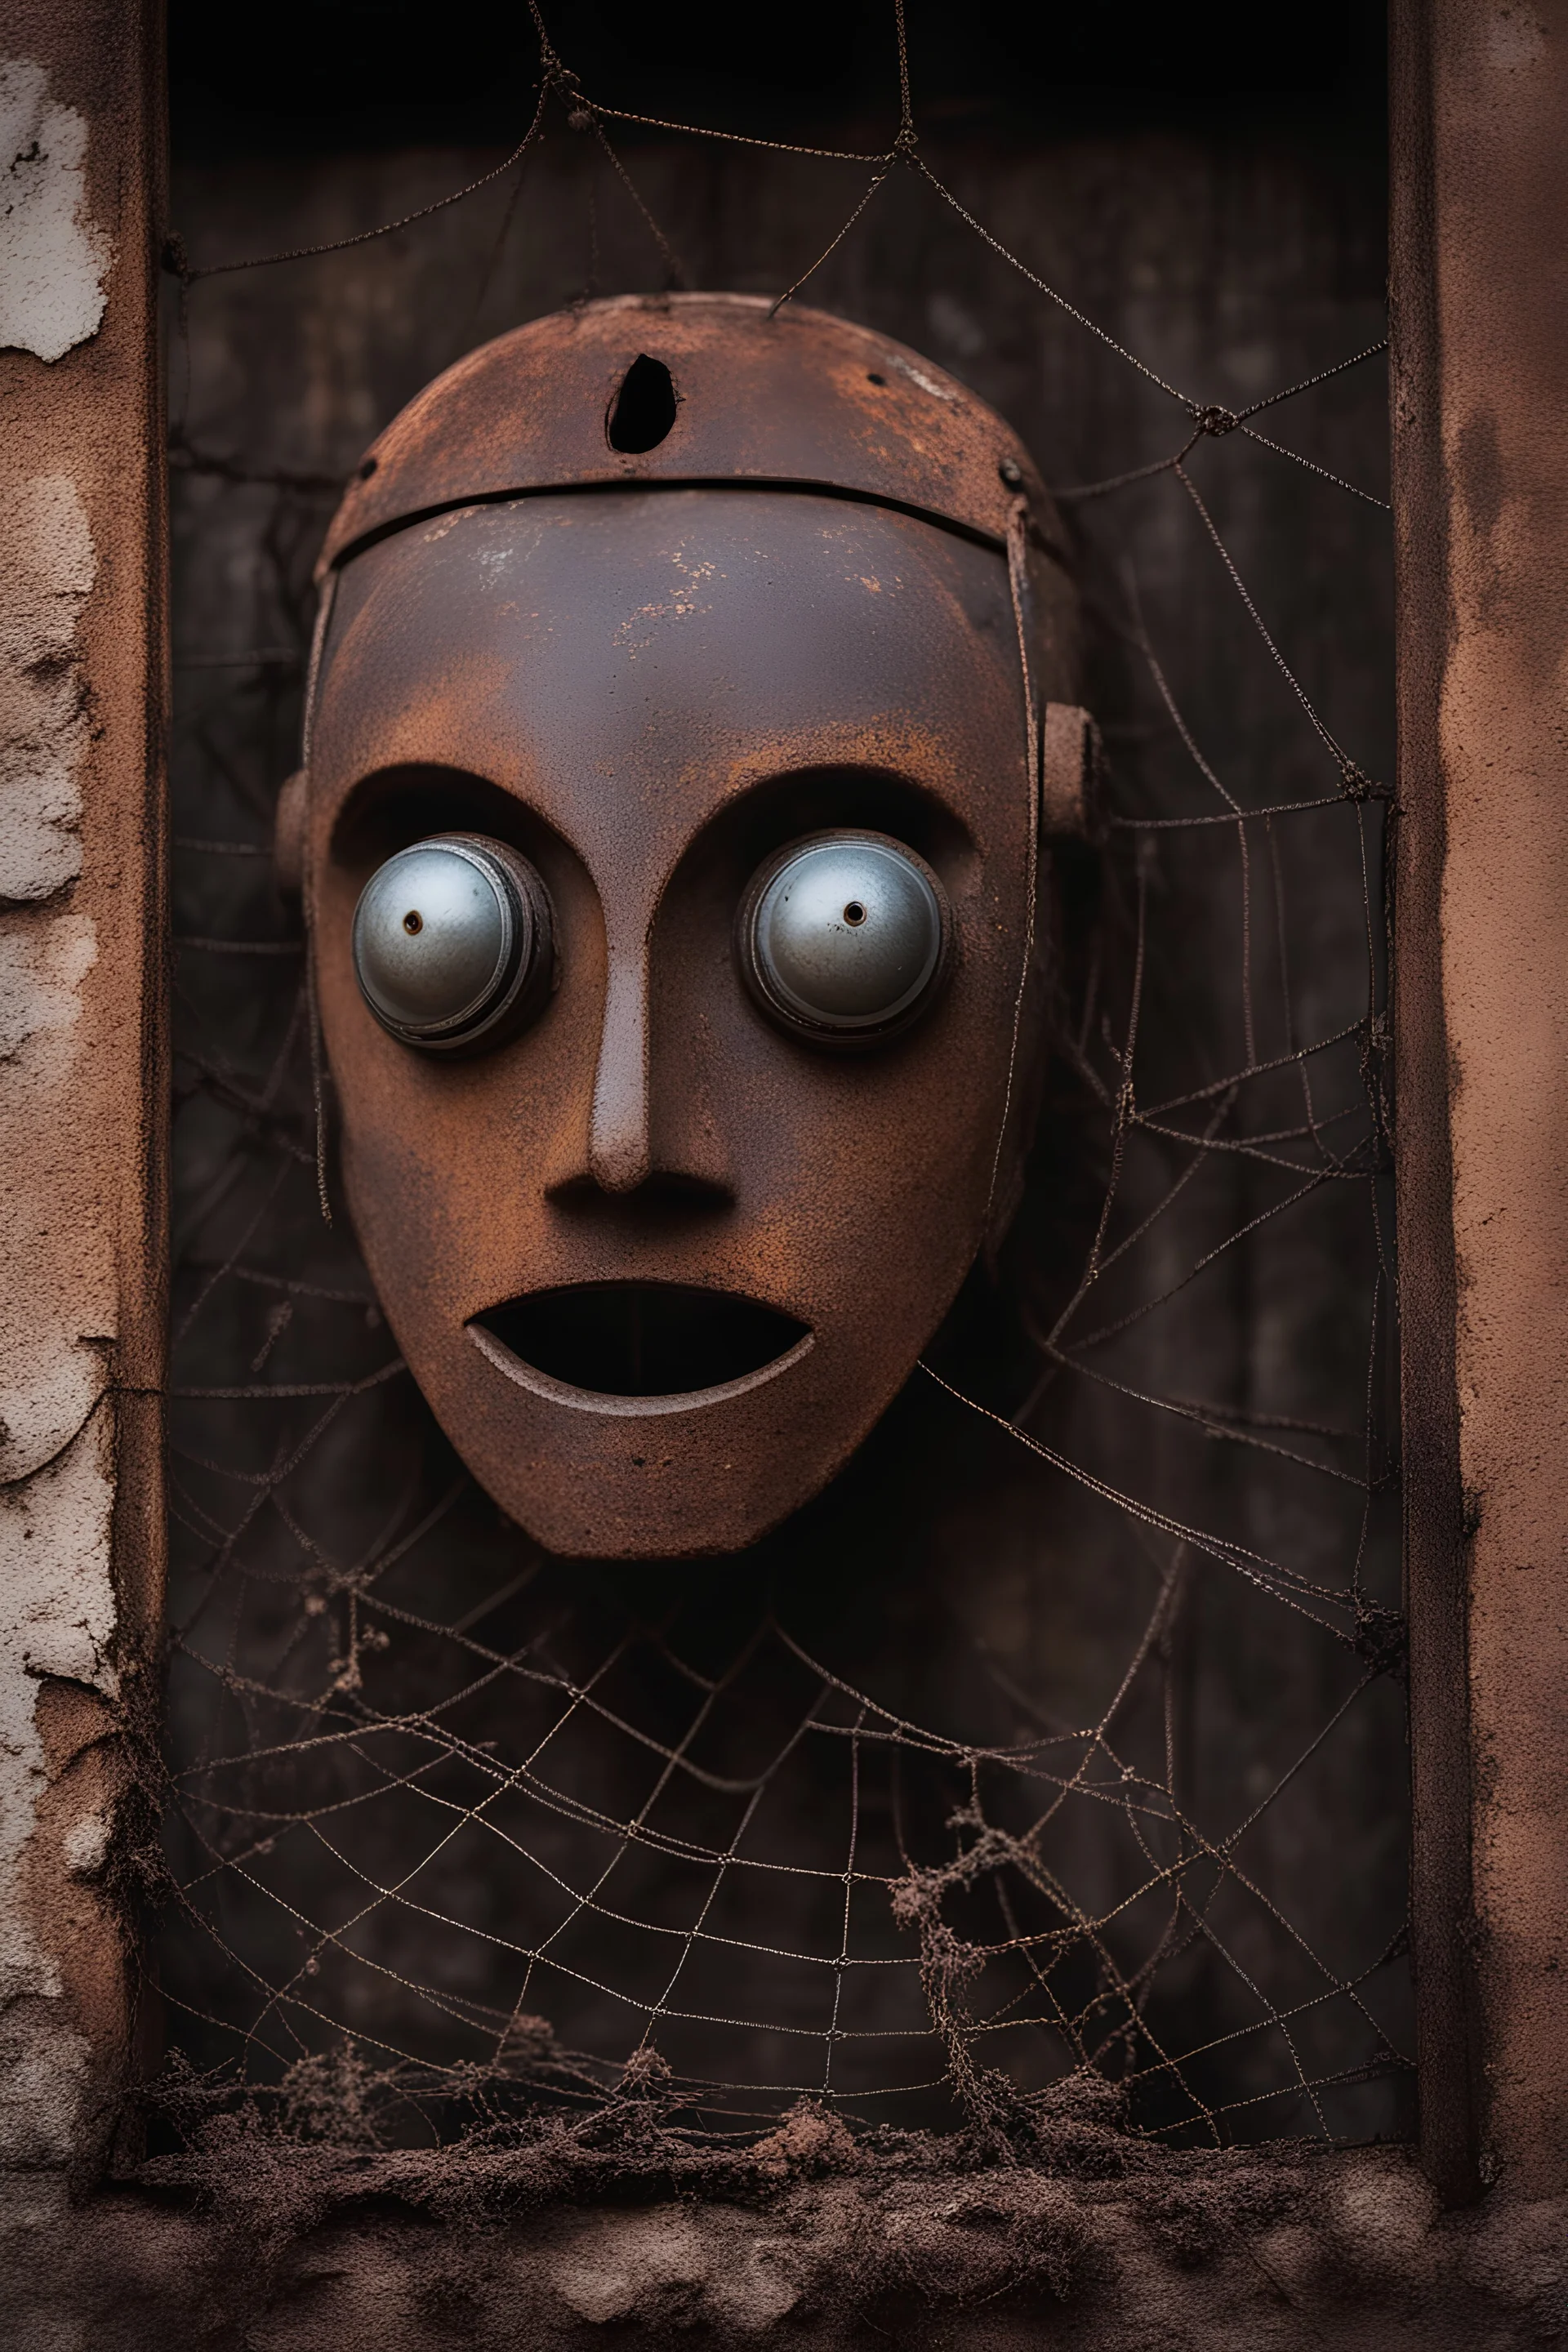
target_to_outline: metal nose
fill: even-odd
[[[648,1034],[648,971],[646,942],[639,941],[635,952],[610,953],[604,1015],[590,1118],[588,1166],[595,1183],[605,1192],[625,1195],[647,1181],[651,1165]]]

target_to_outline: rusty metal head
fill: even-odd
[[[1012,1196],[1041,1036],[1050,926],[1042,835],[1080,823],[1091,730],[1073,700],[1076,604],[1045,493],[1008,429],[941,371],[864,329],[738,297],[605,303],[540,321],[475,353],[421,394],[379,440],[331,528],[306,775],[290,794],[286,826],[305,880],[323,1029],[342,1109],[346,1185],[358,1233],[393,1328],[444,1426],[480,1481],[545,1544],[568,1554],[651,1556],[737,1549],[818,1491],[891,1401]]]
[[[943,370],[888,338],[816,310],[788,305],[775,316],[764,297],[702,294],[619,298],[551,315],[499,338],[458,362],[414,399],[368,451],[330,529],[318,568],[322,577],[384,533],[460,505],[562,489],[676,485],[816,488],[886,505],[1003,543],[1020,492],[1030,501],[1037,530],[1060,544],[1054,511],[1025,446],[995,414]]]

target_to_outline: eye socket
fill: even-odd
[[[942,985],[950,958],[951,916],[943,886],[923,859],[888,835],[838,829],[808,836],[777,852],[760,867],[742,899],[737,920],[737,951],[743,980],[757,1003],[778,1026],[816,1045],[837,1050],[868,1049],[903,1031],[927,1010]]]
[[[457,833],[430,836],[398,852],[380,866],[361,893],[353,924],[352,952],[360,990],[376,1020],[400,1042],[426,1052],[453,1054],[485,1049],[517,1033],[541,1008],[552,980],[552,919],[549,895],[532,865],[510,846],[481,835]]]

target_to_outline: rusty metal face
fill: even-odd
[[[842,473],[874,463],[920,494],[900,500],[834,495],[833,446],[821,427],[812,479],[721,474],[711,426],[706,481],[620,479],[609,437],[633,363],[666,351],[679,424],[701,443],[703,385],[742,407],[774,397],[781,436],[812,321],[772,384],[754,356],[726,372],[724,305],[706,299],[700,337],[679,307],[543,322],[549,397],[588,398],[592,435],[570,415],[552,429],[594,449],[594,485],[467,474],[431,393],[393,426],[375,520],[358,491],[328,545],[342,558],[317,689],[301,823],[321,1021],[341,1107],[346,1184],[356,1228],[393,1329],[443,1425],[481,1483],[546,1546],[570,1555],[653,1556],[733,1550],[755,1538],[826,1483],[906,1380],[1005,1202],[1022,1142],[1043,999],[1034,895],[1040,779],[1031,773],[1000,461],[1016,445],[967,393],[914,391],[985,452],[991,522],[935,513],[935,468],[878,425],[847,434]],[[458,370],[457,439],[474,429],[467,386],[484,380],[500,404],[483,446],[543,431],[540,381],[493,366],[515,336]],[[1030,632],[1043,695],[1070,696],[1072,590],[1047,555],[1037,554]],[[836,402],[850,343],[871,397],[891,381],[889,346],[837,321],[819,323]],[[967,457],[937,487],[956,506],[981,471]],[[621,342],[595,375],[606,318]],[[759,312],[740,303],[744,357]]]

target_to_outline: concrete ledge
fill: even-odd
[[[908,2180],[834,2176],[739,2201],[659,2199],[633,2207],[543,2207],[482,2224],[435,2217],[382,2191],[294,2228],[257,2200],[220,2211],[141,2190],[107,2191],[73,2205],[57,2175],[9,2175],[0,2181],[0,2268],[5,2275],[9,2340],[34,2352],[90,2344],[96,2352],[200,2352],[243,2344],[254,2352],[446,2352],[456,2344],[555,2352],[605,2343],[702,2347],[938,2345],[952,2348],[1092,2345],[1097,2352],[1260,2352],[1268,2347],[1378,2347],[1378,2352],[1491,2352],[1558,2342],[1568,2330],[1568,2205],[1511,2200],[1503,2188],[1473,2211],[1446,2215],[1404,2151],[1257,2151],[1215,2158],[1177,2157],[1129,2180],[1089,2182],[1006,2168]]]

